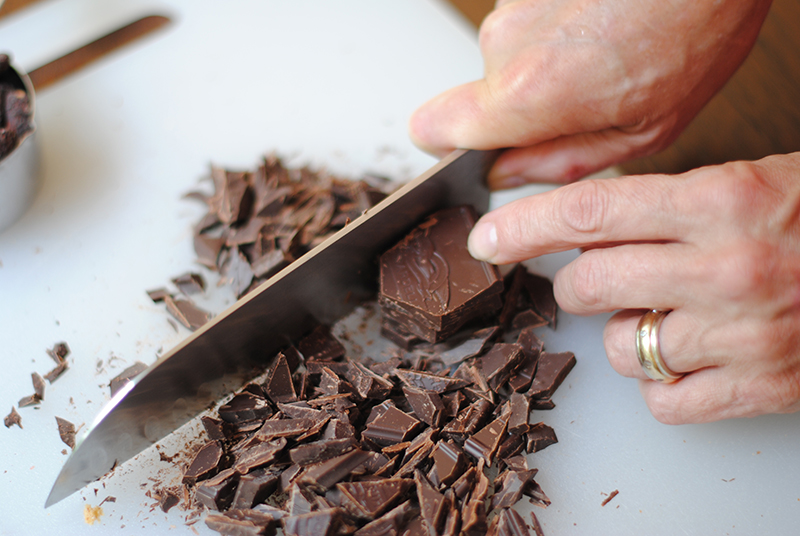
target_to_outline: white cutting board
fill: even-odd
[[[44,166],[43,189],[29,213],[0,238],[0,415],[32,390],[30,372],[45,373],[54,366],[43,350],[64,339],[72,347],[71,368],[48,389],[41,409],[21,408],[24,430],[0,428],[0,535],[212,533],[201,522],[190,528],[178,507],[164,515],[144,493],[157,481],[169,484],[176,473],[152,448],[114,473],[45,511],[42,505],[65,458],[53,418],[57,415],[78,424],[90,423],[108,398],[107,381],[136,360],[149,363],[188,334],[171,328],[163,308],[151,303],[145,292],[194,267],[190,228],[204,210],[181,196],[196,186],[211,162],[230,167],[253,168],[262,154],[270,150],[346,174],[370,171],[408,180],[435,162],[415,149],[405,135],[408,116],[419,104],[448,87],[479,77],[482,71],[475,30],[447,5],[427,0],[195,1],[52,0],[0,22],[0,49],[13,51],[17,65],[29,69],[120,24],[155,11],[175,17],[172,26],[109,57],[38,95],[37,119]],[[796,534],[800,513],[800,415],[773,416],[698,426],[665,427],[650,417],[634,382],[617,376],[606,362],[601,342],[605,317],[579,318],[561,315],[557,333],[542,330],[549,350],[574,350],[579,363],[555,397],[556,409],[536,416],[554,427],[561,442],[530,458],[553,505],[536,511],[548,535],[735,534]],[[530,266],[551,276],[576,254],[567,253],[533,261]],[[169,456],[197,435],[191,426],[170,437],[161,449]],[[109,495],[117,500],[103,504],[103,516],[91,527],[83,521],[84,504],[95,506]],[[217,291],[206,305],[219,310],[234,299]],[[604,508],[599,503],[615,488],[620,494]]]

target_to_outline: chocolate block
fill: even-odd
[[[572,352],[554,353],[542,352],[539,358],[535,377],[527,394],[528,398],[541,399],[550,398],[576,364],[575,356]]]

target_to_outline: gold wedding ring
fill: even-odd
[[[659,337],[659,330],[662,322],[670,311],[651,310],[644,314],[638,324],[636,335],[636,351],[641,366],[647,376],[653,380],[665,383],[671,383],[680,379],[683,375],[670,370],[665,363],[660,352]]]

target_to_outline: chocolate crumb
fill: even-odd
[[[21,429],[23,428],[21,422],[21,417],[14,407],[12,406],[10,413],[4,417],[4,425],[9,429],[12,425],[16,425]]]
[[[601,506],[604,507],[605,506],[619,494],[619,490],[614,490],[601,502]]]

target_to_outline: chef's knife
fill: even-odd
[[[374,295],[377,285],[377,257],[405,234],[426,215],[439,208],[468,203],[483,213],[488,207],[489,193],[485,185],[485,175],[499,152],[456,150],[420,176],[408,183],[314,249],[265,282],[158,360],[114,396],[89,427],[60,472],[45,505],[50,506],[101,477],[118,464],[129,459],[202,412],[211,404],[240,387],[264,367],[278,351],[319,324],[331,324],[348,313],[362,300]]]

